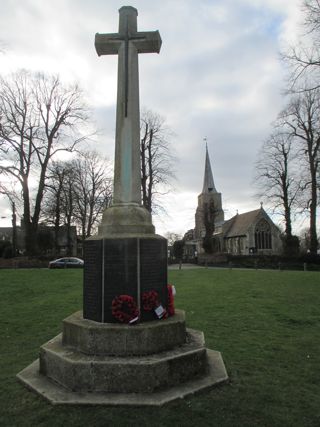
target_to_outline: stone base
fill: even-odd
[[[203,332],[186,329],[183,311],[178,310],[176,315],[168,319],[155,322],[145,322],[134,326],[105,324],[83,319],[79,311],[65,320],[63,333],[41,346],[39,360],[35,362],[18,374],[18,378],[27,386],[55,404],[93,404],[116,405],[153,405],[158,406],[170,401],[180,398],[220,383],[228,379],[220,353],[205,348]],[[113,342],[115,335],[119,338]],[[176,333],[177,339],[172,339]]]
[[[185,313],[180,310],[176,310],[175,316],[170,317],[163,321],[147,322],[137,324],[133,326],[122,324],[110,324],[95,322],[85,319],[83,319],[81,311],[75,313],[63,320],[63,345],[74,349],[84,354],[100,356],[104,355],[115,356],[137,356],[153,354],[169,350],[177,346],[185,344],[186,338]]]
[[[151,393],[158,390],[168,388],[175,385],[206,374],[207,368],[206,350],[203,346],[203,337],[201,332],[188,330],[189,342],[169,351],[146,356],[130,356],[126,357],[112,356],[97,356],[85,355],[68,347],[62,346],[61,335],[59,335],[41,347],[40,354],[40,373],[57,383],[73,391],[87,392],[134,393]]]
[[[31,390],[36,392],[43,397],[53,405],[94,405],[117,406],[160,406],[178,399],[184,398],[190,395],[200,392],[227,381],[228,377],[220,352],[207,349],[208,368],[208,372],[205,377],[192,380],[179,384],[168,389],[151,393],[110,393],[74,392],[63,387],[51,381],[39,372],[39,360],[35,361],[17,375],[18,379],[27,387]]]

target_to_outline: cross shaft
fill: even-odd
[[[119,9],[119,33],[95,34],[95,46],[98,56],[118,54],[118,82],[116,128],[115,166],[114,179],[114,204],[136,204],[141,205],[140,176],[140,128],[139,95],[138,54],[155,52],[159,53],[161,46],[161,38],[158,31],[142,32],[137,32],[137,10],[129,5]]]

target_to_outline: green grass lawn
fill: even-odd
[[[186,399],[172,403],[162,408],[129,408],[52,406],[37,395],[29,391],[16,380],[15,375],[35,359],[41,345],[61,331],[61,320],[82,307],[82,272],[77,270],[0,270],[0,331],[1,337],[0,360],[0,426],[87,426],[219,426],[320,426],[320,273],[313,272],[246,271],[202,269],[170,271],[169,280],[177,289],[176,306],[186,311],[187,325],[204,331],[207,347],[221,351],[230,379],[230,383]]]

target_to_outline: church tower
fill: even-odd
[[[206,210],[209,206],[213,212],[214,234],[218,233],[222,231],[222,226],[224,222],[224,212],[222,208],[222,202],[221,193],[217,192],[214,183],[210,160],[207,145],[206,145],[205,168],[204,173],[203,188],[201,193],[198,197],[198,206],[196,210],[195,219],[195,230],[194,235],[195,239],[202,239],[205,234],[205,230],[204,219]]]

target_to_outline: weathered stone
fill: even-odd
[[[18,378],[26,385],[48,399],[52,403],[69,404],[67,403],[92,404],[159,405],[206,388],[227,380],[227,375],[220,353],[206,349],[202,332],[185,328],[184,312],[178,310],[176,315],[171,318],[156,322],[145,322],[138,325],[130,326],[100,323],[83,319],[80,311],[64,320],[63,333],[43,345],[40,350],[39,362],[34,363],[18,374]],[[119,335],[119,339],[109,342]],[[148,345],[153,351],[150,355]],[[164,344],[155,341],[162,340]],[[177,337],[173,339],[176,331]],[[144,355],[131,355],[140,353]]]
[[[177,384],[165,390],[156,391],[152,393],[115,393],[75,392],[62,387],[50,380],[39,372],[39,360],[37,360],[18,374],[18,379],[26,386],[40,395],[54,405],[99,405],[122,406],[161,406],[168,403],[208,389],[228,381],[227,373],[220,352],[207,349],[207,361],[208,371],[206,375],[202,377],[198,377],[184,383]]]
[[[62,345],[62,339],[61,334],[42,346],[40,352],[40,372],[57,383],[74,391],[87,392],[91,391],[96,392],[143,393],[152,392],[161,388],[166,388],[189,380],[198,376],[205,376],[207,368],[206,350],[203,345],[202,334],[197,331],[188,330],[188,342],[167,351],[145,356],[125,356],[127,357],[87,355]]]
[[[184,312],[180,310],[176,310],[176,314],[168,319],[156,322],[144,322],[133,326],[127,325],[95,322],[87,319],[83,319],[81,311],[75,313],[67,318],[63,321],[63,345],[73,348],[85,354],[126,356],[124,355],[145,355],[152,354],[171,349],[176,346],[184,344],[186,339],[185,317]]]
[[[116,136],[113,203],[120,207],[126,204],[135,204],[138,208],[141,202],[140,154],[140,128],[138,53],[159,53],[161,45],[161,38],[158,31],[148,32],[137,32],[137,10],[129,5],[119,9],[119,32],[115,34],[96,34],[95,45],[98,55],[118,55],[118,79],[116,125]]]
[[[152,223],[151,214],[144,207],[133,204],[129,204],[125,205],[113,205],[104,211],[98,234],[101,237],[127,237],[141,235],[145,236],[148,235],[154,235],[155,231],[155,228]]]

